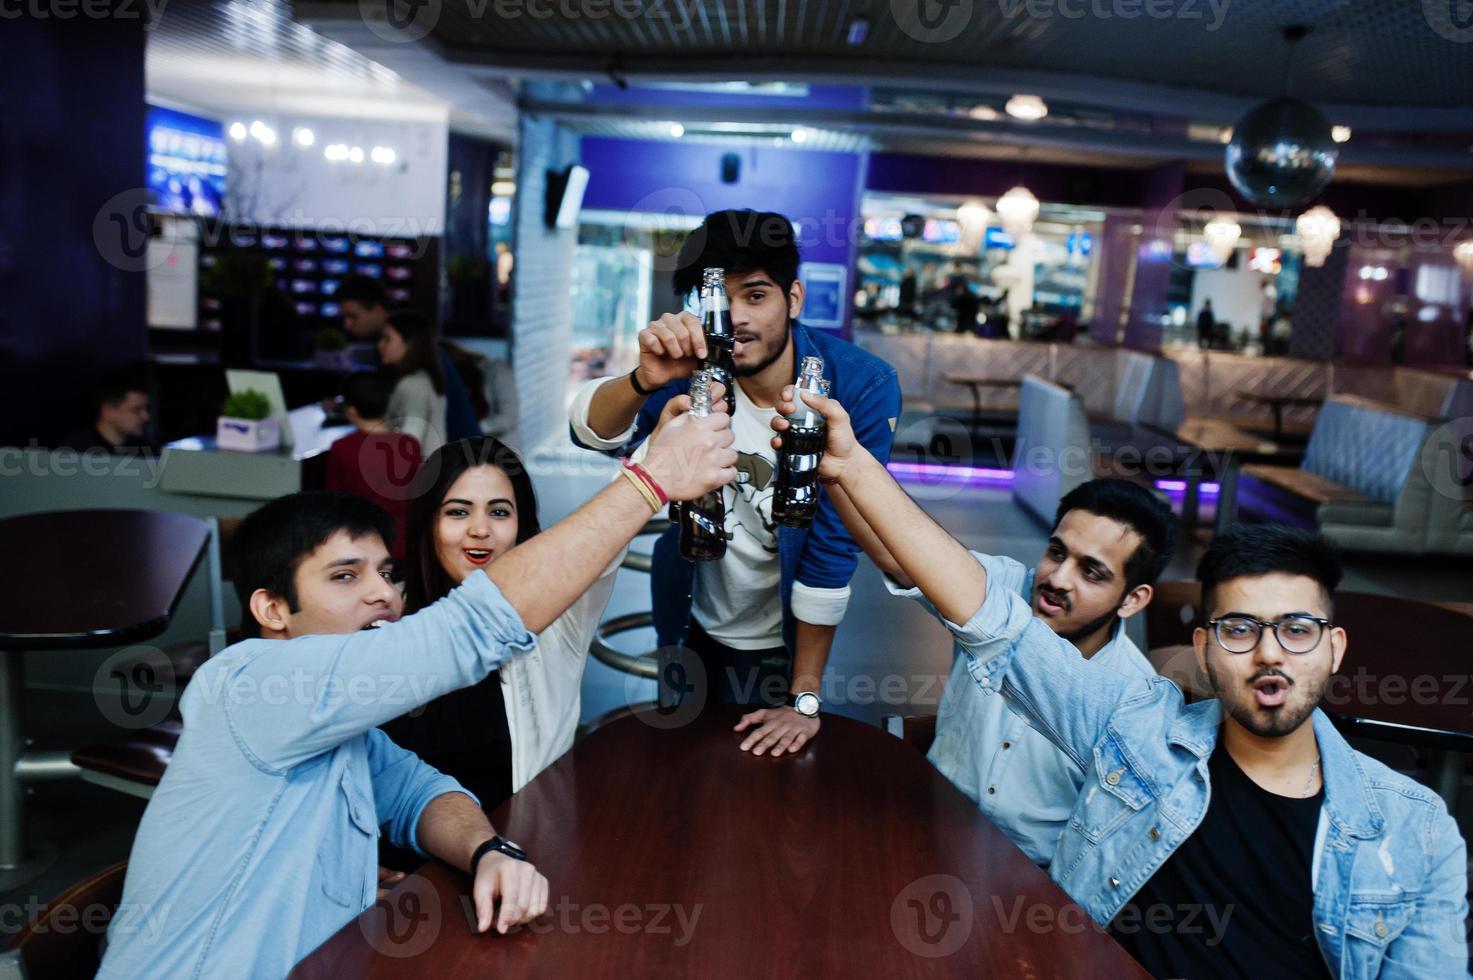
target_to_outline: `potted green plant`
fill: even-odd
[[[314,338],[315,362],[317,367],[324,370],[351,371],[353,367],[352,356],[348,349],[348,338],[340,328],[328,326],[317,331]]]
[[[269,401],[266,395],[254,388],[231,393],[224,404],[217,422],[217,444],[220,449],[258,452],[276,449],[281,443],[279,420],[272,417]]]

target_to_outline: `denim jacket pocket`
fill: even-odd
[[[349,818],[338,831],[319,844],[316,863],[324,894],[332,902],[348,908],[358,909],[364,906],[363,861],[372,850],[378,834],[374,805],[352,786],[350,773],[344,772],[337,787]]]
[[[1347,935],[1379,947],[1381,951],[1393,941],[1398,938],[1412,920],[1416,907],[1415,895],[1383,895],[1351,896],[1346,922]]]
[[[1113,739],[1108,738],[1095,748],[1093,771],[1089,775],[1070,822],[1071,827],[1092,843],[1098,843],[1120,828],[1128,818],[1146,806],[1153,799],[1149,788],[1136,774]]]

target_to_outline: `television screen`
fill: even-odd
[[[1015,245],[1013,237],[1000,227],[990,226],[984,231],[984,249],[1012,249]]]
[[[223,126],[220,122],[172,110],[150,106],[146,116],[146,181],[154,207],[163,212],[211,217],[220,215],[224,201],[227,166],[227,153]]]

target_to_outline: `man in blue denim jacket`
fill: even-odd
[[[852,410],[857,437],[878,459],[887,460],[901,403],[895,371],[882,360],[841,339],[798,323],[805,295],[798,276],[800,256],[791,224],[781,214],[723,210],[709,215],[681,249],[674,278],[677,295],[686,296],[701,283],[704,268],[723,268],[734,339],[735,409],[732,424],[741,477],[726,495],[727,554],[718,561],[687,563],[678,552],[678,527],[672,527],[655,545],[650,581],[654,623],[661,646],[683,644],[700,658],[711,700],[764,706],[742,718],[736,729],[753,728],[740,747],[759,755],[796,751],[818,733],[821,682],[835,631],[847,608],[850,579],[857,565],[857,546],[825,497],[810,528],[775,526],[770,513],[776,462],[769,423],[783,386],[794,382],[803,357],[820,356],[833,393]],[[639,363],[633,373],[586,385],[569,408],[573,440],[581,446],[618,455],[636,451],[669,399],[688,391],[689,377],[708,353],[700,319],[684,313],[665,315],[639,334]]]
[[[1340,573],[1333,551],[1317,536],[1276,526],[1236,527],[1216,538],[1199,566],[1206,623],[1194,633],[1196,655],[1218,698],[1188,705],[1172,682],[1124,677],[1085,660],[1034,616],[1026,600],[1011,590],[992,587],[1016,562],[968,552],[930,519],[854,440],[843,408],[829,399],[806,398],[826,416],[830,435],[820,474],[845,495],[892,556],[938,610],[970,659],[970,673],[985,696],[1000,697],[1090,773],[1050,868],[1051,877],[1152,971],[1161,976],[1416,978],[1466,976],[1466,846],[1442,800],[1428,789],[1351,748],[1316,705],[1346,652],[1347,636],[1334,625],[1331,595]]]
[[[571,516],[500,558],[486,574],[473,574],[437,604],[400,620],[401,594],[389,579],[391,520],[376,505],[342,493],[301,493],[266,504],[244,521],[235,538],[237,589],[255,637],[228,647],[200,668],[180,700],[184,724],[175,754],[147,808],[132,848],[122,900],[99,976],[106,978],[277,978],[375,901],[379,828],[397,845],[471,873],[477,931],[506,930],[545,911],[549,885],[517,847],[497,836],[472,794],[394,743],[377,727],[445,693],[477,683],[506,659],[534,646],[535,637],[578,597],[648,520],[652,509],[632,481],[619,478]],[[645,469],[672,499],[691,499],[736,477],[725,414],[695,421],[675,402],[663,418]]]

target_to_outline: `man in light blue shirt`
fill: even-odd
[[[1125,623],[1149,604],[1156,579],[1172,559],[1177,524],[1168,506],[1144,487],[1119,479],[1099,479],[1078,486],[1061,500],[1044,554],[1033,571],[1012,562],[994,585],[1026,598],[1034,614],[1087,659],[1125,675],[1146,678],[1156,676],[1148,661],[1126,634]],[[1047,867],[1085,780],[1085,769],[997,699],[982,696],[968,670],[968,660],[960,644],[954,646],[953,666],[939,706],[935,739],[927,758],[1037,864]],[[872,532],[836,484],[829,491],[846,526],[880,568],[892,595],[913,598],[944,621]]]
[[[394,843],[471,873],[477,931],[507,930],[544,912],[549,886],[520,850],[497,835],[475,800],[455,782],[395,745],[377,726],[450,691],[476,683],[507,658],[521,652],[585,590],[651,517],[652,490],[620,477],[567,519],[527,541],[423,611],[399,620],[403,599],[389,578],[391,521],[380,508],[346,494],[306,493],[275,500],[248,517],[235,536],[236,580],[247,620],[260,634],[224,650],[200,668],[180,701],[184,724],[176,752],[144,815],[132,850],[122,899],[99,976],[105,978],[277,978],[375,901],[378,837],[382,826]],[[684,414],[689,399],[671,403],[644,463],[646,474],[670,499],[693,499],[734,479],[736,457],[724,411],[700,420]]]
[[[1348,634],[1332,620],[1341,567],[1332,547],[1311,532],[1271,525],[1235,525],[1216,536],[1199,565],[1201,620],[1193,635],[1194,654],[1216,697],[1191,704],[1167,678],[1141,679],[1098,667],[1042,623],[1021,595],[997,584],[1013,573],[1011,559],[968,552],[923,512],[852,436],[844,409],[829,398],[803,396],[825,415],[829,433],[819,478],[840,488],[894,559],[934,605],[965,652],[968,672],[984,697],[1005,701],[1086,771],[1086,781],[1050,863],[1050,878],[1156,976],[1338,977],[1342,980],[1407,980],[1468,975],[1466,844],[1442,800],[1432,790],[1353,749],[1317,705],[1347,654]],[[789,392],[778,411],[792,411]]]

